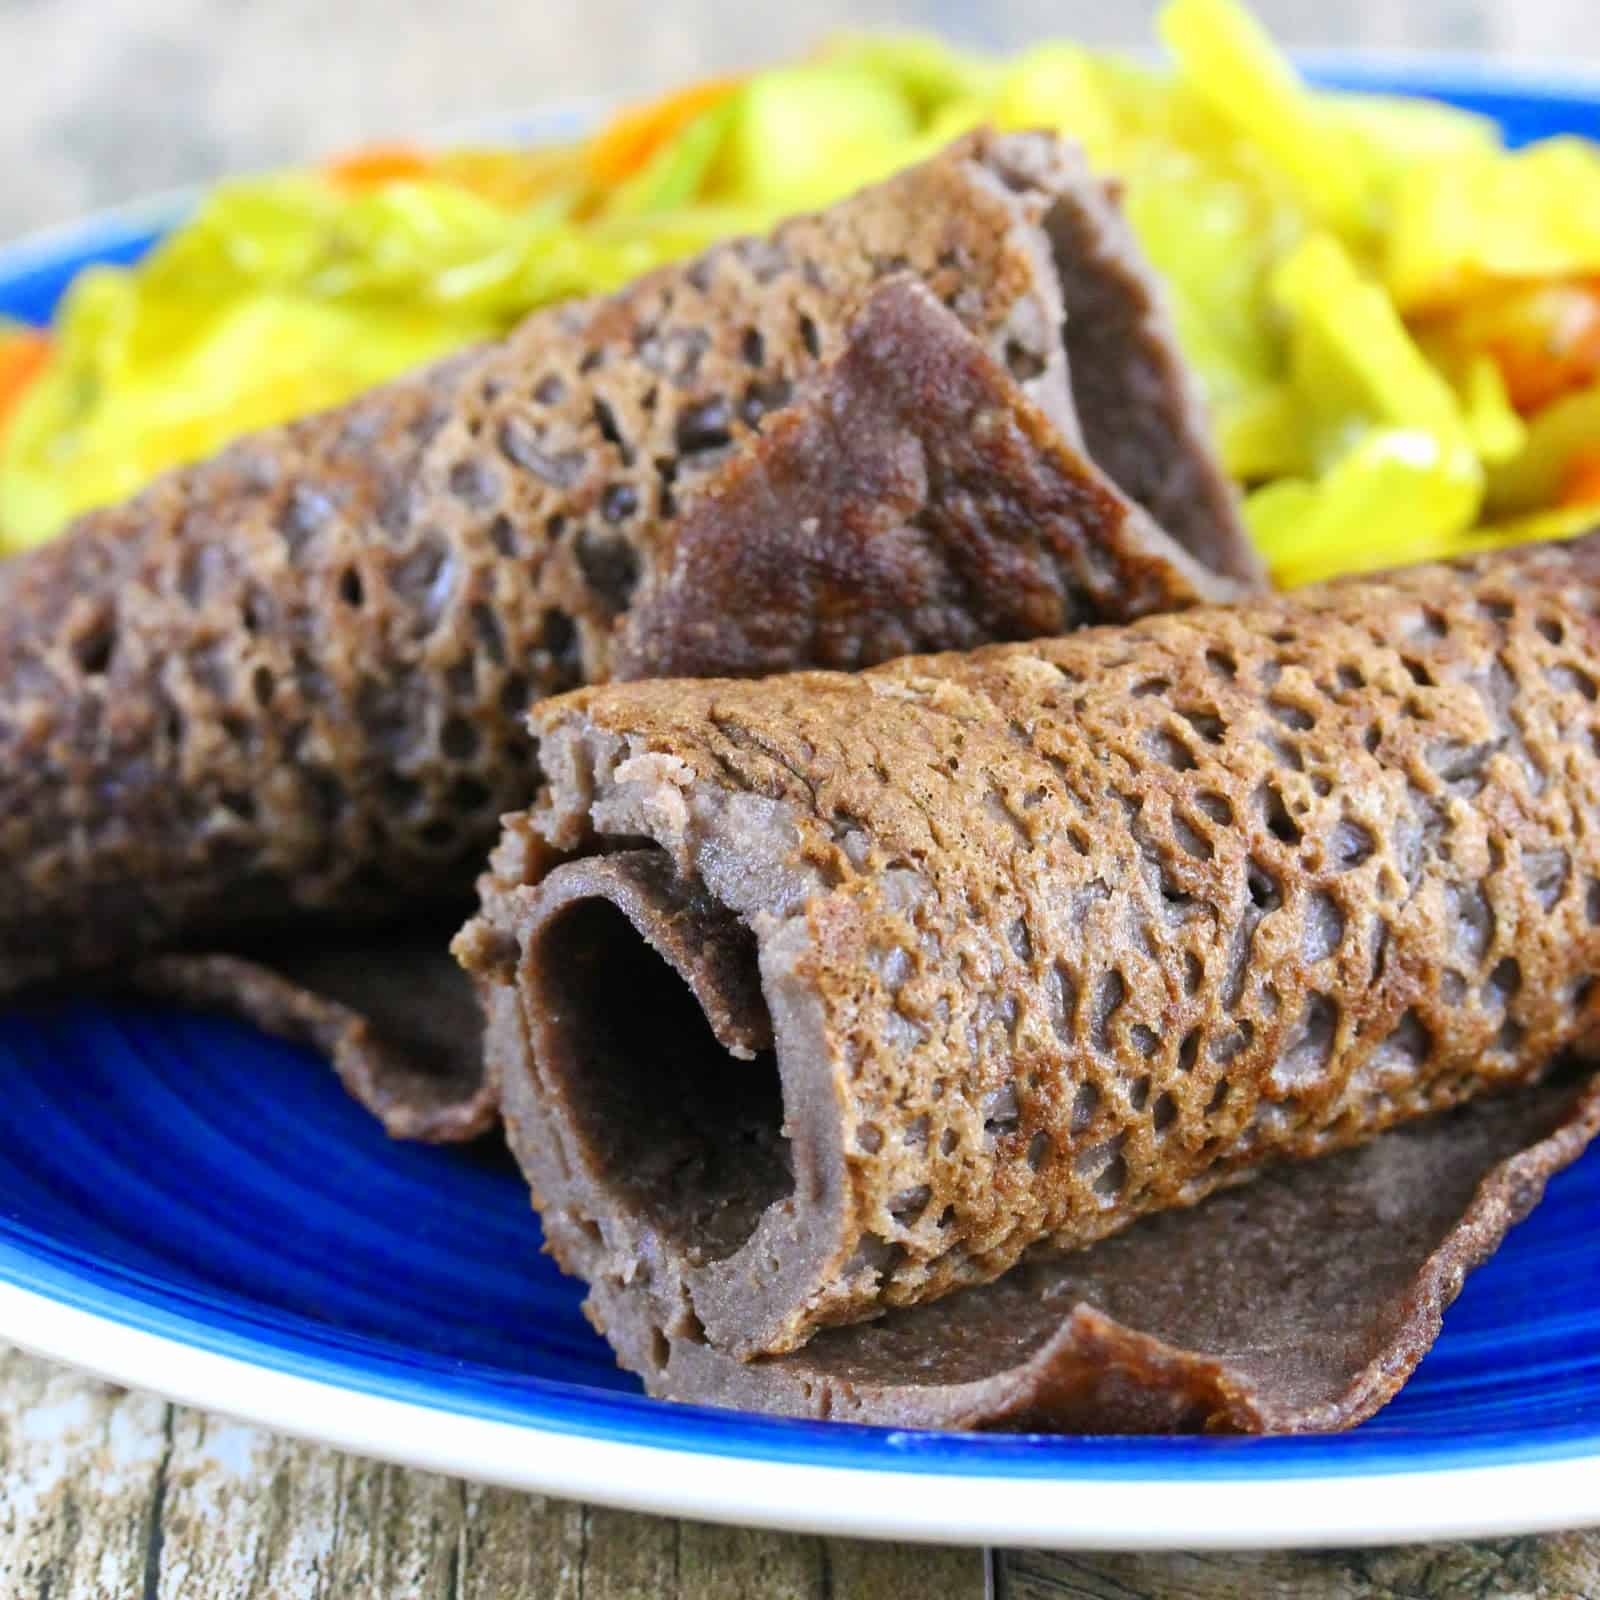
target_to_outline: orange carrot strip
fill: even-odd
[[[1600,451],[1590,450],[1579,453],[1570,463],[1564,476],[1558,503],[1563,508],[1600,504]]]
[[[402,144],[372,144],[343,154],[326,163],[323,170],[327,178],[338,187],[358,193],[394,181],[420,178],[428,173],[433,159],[417,148]]]
[[[50,337],[42,331],[24,330],[19,332],[0,334],[0,429],[4,425],[32,383],[43,373],[52,349]]]
[[[1600,373],[1600,287],[1593,279],[1574,283],[1533,287],[1523,296],[1521,306],[1512,301],[1512,325],[1503,335],[1490,337],[1489,350],[1501,367],[1510,401],[1522,414],[1531,414],[1567,392],[1590,385]]]
[[[656,101],[620,112],[595,136],[588,148],[589,173],[594,182],[607,186],[620,183],[641,169],[651,156],[694,119],[730,95],[742,80],[735,76],[702,81]]]

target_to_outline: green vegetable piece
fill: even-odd
[[[653,154],[642,169],[612,192],[599,213],[606,217],[638,216],[680,209],[701,198],[738,110],[735,101],[730,98],[694,118],[678,135]]]
[[[822,55],[829,64],[860,68],[898,89],[924,123],[955,101],[988,101],[1002,72],[997,64],[978,55],[959,52],[934,35],[914,33],[873,35],[844,33],[831,38]]]
[[[732,97],[733,116],[712,194],[738,205],[776,205],[794,210],[824,204],[901,166],[919,128],[909,99],[894,83],[858,65],[817,64],[758,74]]]

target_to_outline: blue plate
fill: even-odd
[[[1113,1546],[1309,1544],[1473,1534],[1600,1521],[1600,1149],[1555,1181],[1542,1208],[1468,1284],[1416,1378],[1378,1418],[1344,1437],[1238,1441],[925,1435],[677,1408],[644,1399],[579,1315],[580,1291],[544,1258],[524,1187],[499,1149],[439,1150],[388,1142],[315,1056],[227,1022],[156,1010],[78,1006],[13,1011],[0,1020],[0,1335],[120,1380],[364,1452],[562,1494],[696,1516],[902,1537]],[[1516,141],[1565,130],[1600,135],[1600,87],[1521,82],[1486,68],[1400,68],[1347,59],[1317,64],[1319,76],[1355,86],[1428,92],[1498,117]],[[182,200],[91,221],[0,253],[0,313],[44,322],[65,285],[85,263],[132,259],[182,211]],[[500,131],[546,136],[569,125],[556,116]]]

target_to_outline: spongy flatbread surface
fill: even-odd
[[[839,1191],[824,1205],[797,1189],[790,1211],[814,1210],[805,1283],[732,1257],[712,1294],[687,1256],[678,1263],[710,1340],[743,1356],[798,1347],[816,1330],[997,1278],[1024,1256],[1078,1249],[1150,1212],[1184,1206],[1280,1157],[1316,1157],[1489,1091],[1532,1081],[1558,1054],[1593,1044],[1600,940],[1600,693],[1599,542],[1592,538],[1029,644],[903,661],[856,677],[806,673],[754,683],[643,683],[580,691],[535,713],[550,787],[541,810],[511,826],[567,852],[605,850],[607,827],[667,851],[679,876],[741,884],[766,971],[808,997],[817,1039],[807,1060],[782,1063],[797,1173],[807,1150],[839,1151]],[[531,948],[548,925],[538,866],[528,900],[503,874],[490,894],[492,931]],[[489,989],[517,990],[515,960],[482,964]],[[527,1053],[513,1019],[490,1044],[508,1063]]]

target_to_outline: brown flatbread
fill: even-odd
[[[447,952],[452,922],[447,918],[396,931],[386,937],[325,931],[309,941],[261,941],[249,955],[171,952],[137,963],[119,986],[197,1009],[233,1014],[273,1035],[309,1045],[327,1056],[346,1091],[376,1116],[391,1137],[432,1142],[461,1142],[487,1133],[497,1120],[496,1102],[482,1071],[481,1013],[469,982]]]
[[[1095,621],[1227,598],[1231,587],[1175,544],[1089,460],[1065,442],[1052,420],[1010,379],[1003,367],[919,281],[900,275],[876,287],[853,325],[842,357],[719,474],[671,529],[618,632],[609,661],[611,678],[759,675],[809,666],[853,668],[923,649],[1061,633]]]
[[[1464,1279],[1538,1203],[1548,1179],[1576,1159],[1600,1130],[1600,1088],[1563,1081],[1483,1101],[1382,1134],[1366,1146],[1317,1160],[1284,1164],[1190,1208],[1161,1213],[1069,1256],[1019,1264],[999,1279],[863,1323],[826,1330],[794,1354],[741,1362],[684,1333],[664,1335],[630,1286],[601,1271],[593,1276],[586,1312],[654,1395],[686,1402],[901,1427],[1019,1431],[1279,1433],[1338,1430],[1368,1418],[1397,1393],[1434,1342]],[[557,1258],[579,1272],[596,1247],[582,1234],[556,1243]],[[512,1113],[523,1161],[538,1166],[527,1123]]]
[[[754,683],[653,682],[579,691],[533,714],[547,786],[535,811],[512,819],[459,950],[486,995],[488,1057],[555,1249],[606,1297],[623,1291],[657,1351],[685,1341],[740,1360],[798,1350],[822,1330],[922,1304],[1094,1243],[1148,1213],[1186,1207],[1282,1158],[1321,1156],[1497,1089],[1530,1084],[1560,1055],[1594,1049],[1600,948],[1600,838],[1589,824],[1600,785],[1599,537],[1025,644],[903,661],[853,677],[808,672]]]
[[[503,344],[465,355],[334,412],[251,438],[0,568],[0,988],[306,918],[381,923],[467,890],[505,810],[528,803],[535,783],[521,712],[540,696],[605,676],[637,592],[649,596],[656,625],[679,647],[663,565],[680,524],[691,529],[684,558],[735,598],[772,565],[772,524],[694,506],[708,484],[732,507],[770,491],[779,522],[787,502],[826,502],[783,446],[751,457],[748,447],[786,406],[867,414],[883,388],[893,510],[852,504],[872,526],[797,530],[812,595],[831,596],[827,621],[792,620],[831,660],[864,663],[894,652],[1186,603],[1205,575],[1078,455],[1062,334],[1061,270],[1049,244],[1053,215],[1101,192],[1073,154],[1045,135],[977,136],[843,204],[646,278],[613,297],[538,312]],[[957,458],[920,432],[882,341],[885,319],[910,341],[908,364],[927,375],[927,347],[958,353],[947,394],[929,396],[936,417],[969,400],[995,417]],[[757,670],[782,619],[765,614],[757,637],[695,637],[701,669]],[[876,303],[856,336],[851,320],[875,285],[908,276],[949,309],[984,356],[913,292]],[[862,563],[877,566],[871,603],[842,602]],[[1132,361],[1096,380],[1117,394],[1136,382]],[[1216,539],[1240,538],[1232,504],[1218,503]],[[1208,453],[1198,434],[1173,434],[1156,448]],[[1101,301],[1133,292],[1121,256]],[[648,669],[651,644],[633,631],[630,669]],[[845,354],[856,356],[818,394],[811,380]],[[1164,323],[1143,322],[1141,351],[1169,338]],[[933,474],[920,492],[908,460],[915,446]],[[1013,471],[1023,515],[1004,504]]]
[[[1256,587],[1264,571],[1234,512],[1235,491],[1208,446],[1208,427],[1197,379],[1181,360],[1163,289],[1139,247],[1121,207],[1117,185],[1093,182],[1087,173],[1050,212],[1046,224],[1067,310],[1066,341],[1074,404],[1085,450],[1115,481],[1208,569]],[[1036,142],[1019,148],[1012,167],[1036,183],[1056,158]]]

